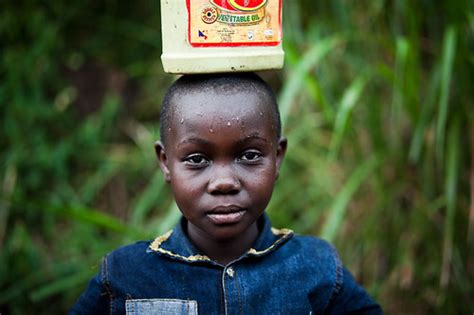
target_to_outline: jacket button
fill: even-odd
[[[235,271],[234,270],[232,267],[228,267],[226,270],[227,275],[231,278],[235,277],[234,276]]]

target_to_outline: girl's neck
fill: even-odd
[[[241,256],[250,249],[258,236],[259,231],[256,222],[253,224],[239,236],[234,238],[221,240],[216,240],[209,237],[209,235],[200,230],[188,222],[187,223],[187,228],[188,236],[197,248],[213,260],[224,266]]]

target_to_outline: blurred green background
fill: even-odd
[[[346,1],[284,0],[285,68],[281,71],[262,73],[278,94],[289,150],[269,210],[274,226],[292,228],[298,232],[323,236],[335,244],[347,266],[389,313],[428,314],[471,314],[474,310],[474,124],[474,3],[466,0],[400,0]],[[64,313],[73,303],[97,269],[101,256],[117,247],[139,239],[149,239],[171,228],[179,216],[154,157],[153,143],[159,136],[159,109],[164,90],[176,77],[164,74],[160,63],[161,45],[159,1],[1,1],[0,10],[0,312],[4,314],[41,314]]]

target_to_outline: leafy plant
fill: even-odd
[[[262,74],[277,90],[285,134],[289,140],[288,153],[268,211],[275,226],[293,228],[296,232],[319,235],[333,242],[341,254],[343,261],[388,313],[465,313],[472,312],[474,227],[472,201],[473,148],[474,138],[472,105],[474,8],[468,1],[382,1],[362,2],[301,0],[284,2],[284,46],[287,60],[283,71]],[[73,1],[66,4],[29,1],[18,4],[2,3],[0,13],[0,175],[0,312],[9,314],[66,312],[98,268],[100,257],[119,246],[140,239],[149,239],[170,229],[180,216],[154,158],[153,143],[159,137],[157,124],[162,95],[174,77],[163,74],[159,60],[161,50],[159,2],[151,0],[138,3],[119,2]]]

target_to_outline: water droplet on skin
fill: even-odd
[[[172,131],[171,130],[171,128],[168,128],[168,132]]]
[[[263,112],[258,113],[261,115],[259,116],[263,116],[264,115]]]
[[[184,119],[183,117],[180,121],[181,125],[182,124],[184,123]]]
[[[227,126],[230,127],[231,126],[231,122],[227,122]]]
[[[210,129],[209,130],[210,133],[214,133],[214,131],[212,128]]]
[[[236,121],[239,121],[241,119],[238,117],[236,117]]]

